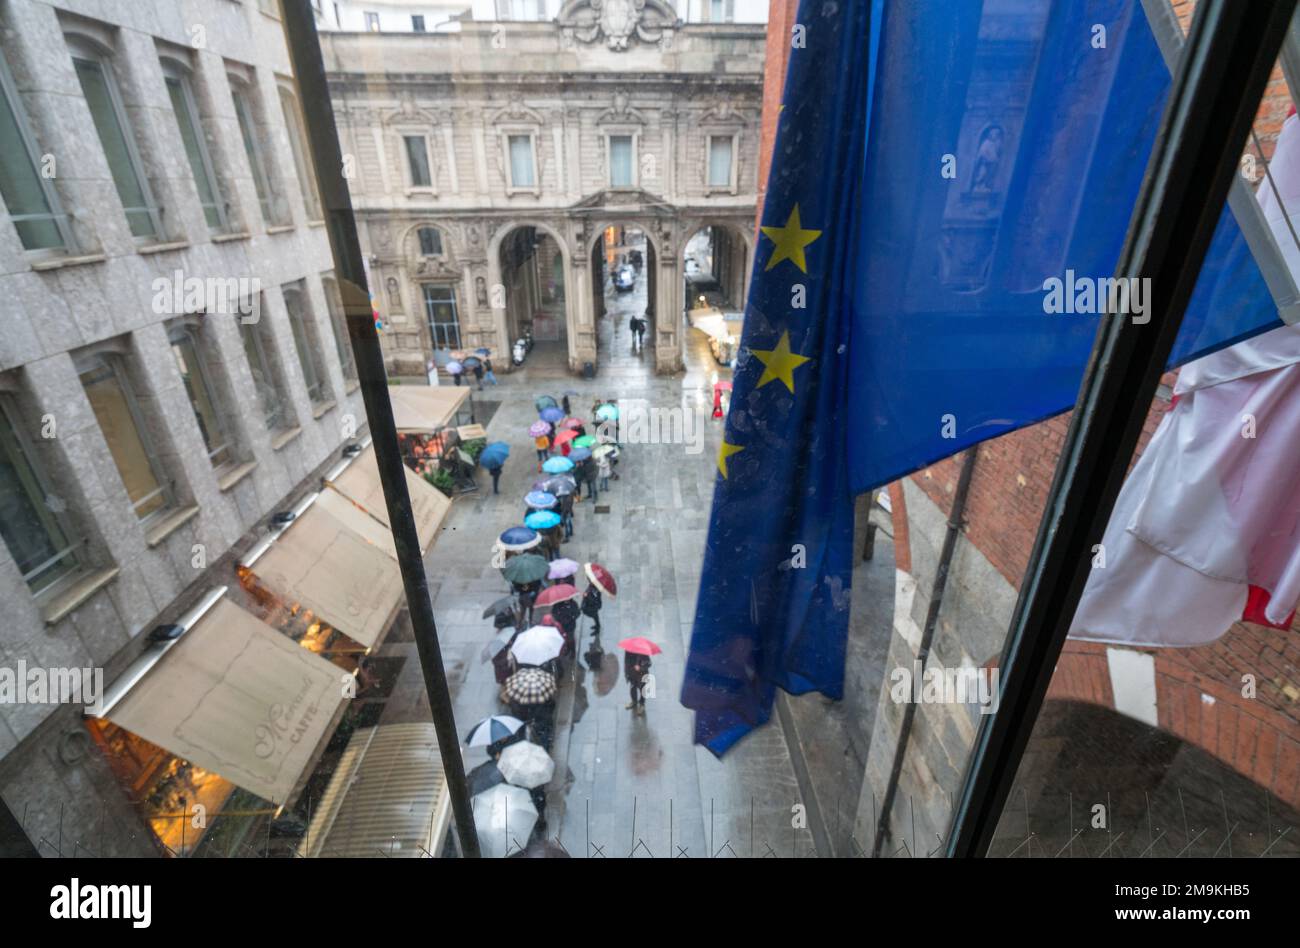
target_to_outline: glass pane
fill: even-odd
[[[404,136],[408,165],[412,187],[428,187],[431,183],[431,179],[426,142],[425,138],[421,136]]]
[[[0,86],[0,193],[25,249],[31,250],[63,247],[63,240],[56,223],[37,169],[34,165],[15,113],[17,103],[11,102],[6,87]]]
[[[510,136],[509,141],[511,168],[511,181],[514,187],[534,187],[535,183],[531,137],[526,136]]]
[[[314,221],[322,217],[319,195],[314,184],[314,173],[311,160],[306,150],[305,137],[297,104],[289,94],[281,91],[282,113],[308,215]]]
[[[103,364],[81,373],[81,381],[109,449],[137,515],[143,519],[167,506],[167,499],[153,467],[134,413],[133,398],[123,387],[116,372],[108,363]]]
[[[324,400],[327,394],[323,374],[317,360],[314,335],[307,323],[304,301],[299,291],[285,292],[285,301],[296,350],[302,370],[310,399],[315,403]]]
[[[270,223],[278,220],[271,202],[270,189],[267,171],[259,140],[255,136],[255,130],[249,106],[242,92],[232,90],[232,96],[246,156],[248,159],[264,220]]]
[[[40,590],[75,568],[77,562],[68,552],[70,541],[49,509],[51,502],[6,413],[0,409],[0,531],[11,555],[34,590]]]
[[[221,227],[221,214],[217,203],[216,186],[208,172],[205,150],[201,137],[202,132],[196,124],[196,118],[191,110],[187,91],[181,79],[169,77],[166,82],[170,99],[208,226],[214,229]]]
[[[710,138],[709,169],[709,185],[716,187],[729,187],[731,182],[732,138],[716,136]]]
[[[231,460],[219,416],[212,397],[211,386],[193,338],[188,332],[172,341],[172,351],[209,456],[214,466],[221,466]]]
[[[110,80],[100,63],[82,59],[74,59],[75,67],[118,193],[126,213],[132,234],[138,237],[157,236],[152,210],[136,165],[109,85]]]
[[[611,186],[620,187],[631,186],[633,182],[632,166],[633,158],[632,138],[628,136],[612,136],[610,140]]]
[[[258,323],[240,323],[241,338],[248,364],[262,409],[262,418],[267,428],[272,431],[280,429],[288,424],[277,376],[273,371],[265,348],[267,344]]]

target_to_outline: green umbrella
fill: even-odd
[[[538,581],[546,577],[549,571],[549,562],[540,555],[528,553],[513,557],[507,561],[502,568],[502,572],[505,578],[512,583],[525,584]]]
[[[595,413],[598,420],[617,420],[619,416],[618,408],[610,403],[599,405]]]
[[[593,447],[597,442],[595,437],[591,435],[584,435],[574,439],[573,445],[579,447]]]

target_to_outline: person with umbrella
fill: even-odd
[[[581,612],[593,620],[593,634],[598,636],[601,632],[600,611],[602,604],[602,597],[597,586],[589,584],[581,602]]]
[[[561,523],[564,533],[563,539],[567,541],[573,538],[574,530],[573,505],[573,494],[570,492],[559,497],[559,511],[561,518]]]
[[[483,381],[485,372],[483,364],[481,360],[475,358],[472,370],[477,382],[477,387],[480,392],[483,388]]]
[[[597,472],[600,482],[600,488],[605,491],[609,491],[609,481],[612,471],[611,452],[603,452],[596,460],[597,468]]]
[[[518,669],[510,649],[519,633],[518,626],[518,618],[514,613],[504,611],[497,614],[494,620],[494,628],[501,634],[507,629],[514,627],[515,631],[505,643],[504,647],[493,656],[492,660],[495,680],[500,686]]]
[[[510,709],[512,715],[528,723],[532,731],[535,742],[549,751],[552,741],[555,705],[556,685],[554,676],[543,669],[532,667],[518,669],[507,681],[503,689],[503,697]]]
[[[490,358],[485,356],[483,360],[483,368],[484,376],[487,382],[494,386],[499,384],[497,379],[494,373],[492,364]]]
[[[655,643],[640,637],[624,639],[617,644],[625,650],[624,670],[626,679],[629,683],[631,700],[625,708],[644,715],[645,711],[645,684],[651,668],[651,655],[662,651]]]
[[[446,371],[453,376],[455,386],[460,386],[462,382],[463,367],[460,362],[454,360],[447,362]]]
[[[535,434],[535,446],[537,450],[539,462],[539,472],[543,463],[548,459],[551,442],[550,438],[546,430]],[[535,424],[530,430],[531,433],[537,430],[538,424],[546,425],[543,421]],[[549,431],[549,424],[547,428]]]
[[[582,480],[585,481],[588,489],[588,497],[593,500],[593,504],[598,498],[599,490],[597,482],[597,471],[594,460],[588,452],[588,456],[579,464],[578,468],[583,474]]]
[[[570,401],[567,393],[562,396],[561,406],[565,416],[569,416],[571,413]]]

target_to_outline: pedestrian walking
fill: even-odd
[[[598,636],[601,632],[600,611],[602,607],[602,597],[599,590],[593,584],[588,586],[581,603],[581,612],[593,620],[593,633]]]
[[[562,655],[575,653],[577,620],[580,614],[580,606],[574,600],[570,599],[556,603],[552,608],[551,613],[566,640],[565,651]]]
[[[562,395],[562,409],[566,417],[571,415],[569,395]]]
[[[549,435],[538,435],[535,439],[535,447],[537,451],[540,471],[540,465],[546,461],[549,455],[549,450],[551,442]]]
[[[490,469],[490,473],[493,485],[493,494],[499,494],[499,479],[503,468],[499,465]]]
[[[612,463],[608,453],[601,455],[597,462],[597,472],[600,482],[600,489],[607,491],[609,488],[609,481],[612,471]]]
[[[573,504],[573,494],[564,494],[559,501],[559,511],[561,518],[561,524],[564,531],[564,535],[563,539],[566,541],[572,538],[574,533]]]
[[[534,603],[537,595],[541,588],[540,580],[531,583],[523,584],[516,583],[512,584],[519,602],[519,610],[520,624],[528,627],[533,624]]]
[[[484,376],[486,380],[489,384],[494,386],[499,384],[494,372],[490,358],[485,358],[483,362]]]
[[[504,684],[507,678],[517,670],[517,664],[510,650],[519,632],[516,626],[516,630],[505,647],[492,658],[495,679],[498,684]],[[515,616],[508,612],[502,612],[496,616],[494,625],[498,632],[515,625]]]
[[[583,479],[585,480],[588,490],[588,497],[595,502],[598,497],[599,490],[597,482],[597,474],[593,458],[587,458],[578,466],[583,472]]]
[[[643,350],[644,344],[644,335],[648,325],[647,318],[637,319],[637,329],[636,327],[638,348]],[[646,317],[650,315],[647,309]]]
[[[651,662],[649,656],[626,651],[624,664],[625,672],[625,677],[630,686],[630,701],[625,707],[636,713],[644,714],[645,704],[644,686],[646,677],[649,673]]]
[[[561,534],[560,525],[553,526],[539,531],[542,538],[542,547],[545,551],[545,556],[548,561],[553,561],[560,556]]]
[[[485,371],[481,360],[473,365],[473,373],[476,379],[478,391],[483,389],[483,382]]]

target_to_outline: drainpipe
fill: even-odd
[[[966,451],[947,524],[943,545],[931,589],[927,614],[916,659],[924,672],[935,634],[952,559],[963,522],[963,518],[977,456],[977,446]],[[872,857],[880,858],[884,841],[888,835],[889,816],[894,803],[917,709],[917,702],[909,701],[906,706],[883,804],[879,811]]]

